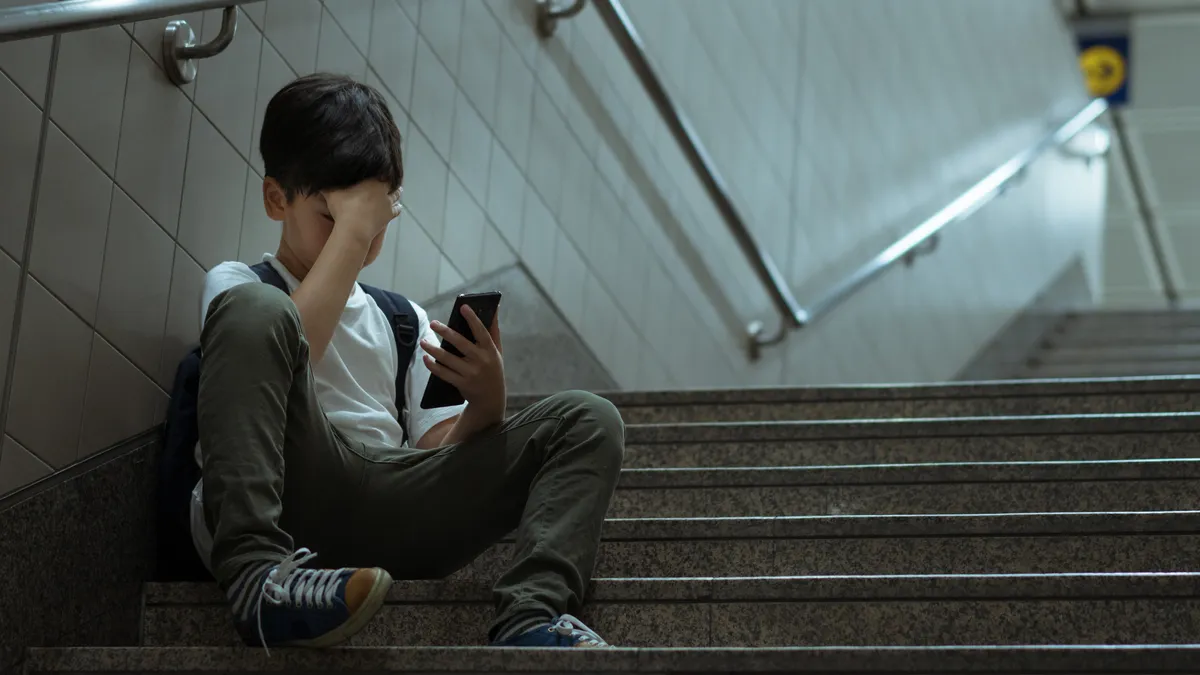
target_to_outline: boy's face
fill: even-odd
[[[335,226],[324,196],[319,193],[311,195],[297,194],[289,201],[284,190],[273,178],[267,177],[263,184],[264,206],[269,217],[282,223],[282,234],[281,249],[286,247],[294,258],[307,270],[312,268]],[[362,267],[369,265],[378,257],[386,234],[385,229],[372,242]]]

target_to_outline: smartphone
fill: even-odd
[[[501,293],[497,291],[459,295],[456,299],[451,315],[446,323],[449,328],[465,336],[474,344],[475,340],[469,325],[461,312],[463,305],[469,305],[485,326],[490,327],[495,317],[501,298]],[[462,404],[466,401],[457,388],[435,375],[431,375],[421,402],[421,408],[428,409],[453,406]],[[457,356],[462,356],[461,351],[448,341],[442,341],[441,347],[446,351]]]

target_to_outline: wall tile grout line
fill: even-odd
[[[57,65],[61,42],[61,35],[55,35],[52,40],[45,96],[43,103],[37,156],[34,169],[34,180],[30,200],[30,211],[27,221],[18,281],[9,348],[2,397],[0,401],[0,433],[7,434],[10,405],[19,344],[20,332],[28,282],[31,277],[29,269],[33,245],[34,232],[50,123],[50,114],[57,71]],[[41,457],[31,448],[26,448],[30,453],[49,466],[54,466]]]

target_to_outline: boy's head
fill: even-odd
[[[325,74],[303,76],[287,85],[273,96],[266,109],[260,139],[260,148],[265,168],[263,192],[266,212],[273,219],[284,223],[280,251],[307,269],[312,266],[332,231],[333,222],[322,193],[345,188],[367,180],[380,180],[393,192],[400,186],[403,176],[400,133],[383,97],[373,88],[344,76]],[[383,239],[382,233],[372,245],[366,265],[377,256]]]

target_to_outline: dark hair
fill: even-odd
[[[266,109],[260,139],[260,148],[266,175],[279,181],[289,200],[298,194],[307,195],[322,191],[345,188],[366,180],[376,179],[388,184],[393,191],[400,185],[403,177],[400,133],[382,95],[374,88],[344,76],[319,73],[298,78],[284,87],[272,97]]]

